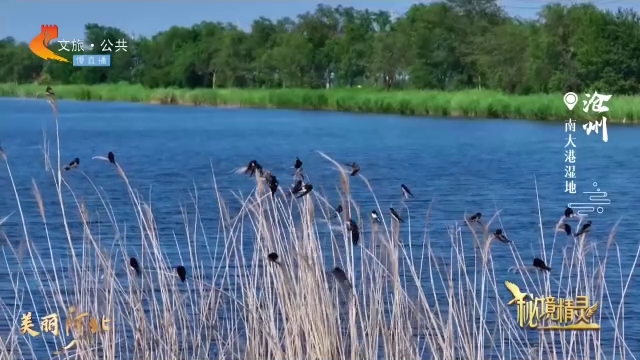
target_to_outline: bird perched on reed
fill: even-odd
[[[274,196],[277,191],[279,184],[277,177],[270,172],[265,173],[265,180],[269,186],[272,196]]]
[[[280,265],[279,259],[279,255],[275,252],[272,252],[267,255],[267,259],[271,262],[275,263],[279,265]]]
[[[575,237],[582,236],[580,235],[586,234],[590,232],[592,227],[592,223],[591,221],[587,221],[581,228],[575,235]]]
[[[401,188],[404,198],[407,199],[411,197],[413,197],[413,195],[409,188],[406,185],[402,184],[401,183]]]
[[[571,207],[567,207],[565,210],[564,215],[567,218],[569,218],[573,216],[574,214],[574,212],[572,208]]]
[[[313,189],[313,185],[311,184],[304,184],[303,186],[303,190],[297,197],[297,198],[301,198],[306,195],[310,193]]]
[[[109,162],[115,165],[116,164],[115,157],[114,153],[110,151],[108,154],[107,159],[108,157]]]
[[[338,283],[350,289],[352,286],[348,278],[346,273],[339,267],[335,267],[332,271],[333,276],[334,276]]]
[[[468,222],[472,223],[475,222],[480,223],[480,222],[482,215],[480,212],[478,212],[468,218]]]
[[[372,222],[380,224],[381,222],[380,218],[376,210],[372,210],[371,214],[370,214]]]
[[[564,223],[560,225],[559,224],[558,230],[560,230],[565,232],[567,236],[571,236],[572,234],[572,229],[570,225],[565,223]]]
[[[290,191],[292,195],[296,195],[302,191],[303,191],[303,181],[299,179],[293,184],[290,190]]]
[[[63,168],[68,171],[69,170],[74,169],[78,167],[80,163],[80,159],[76,157],[75,159],[66,166]]]
[[[508,239],[507,238],[504,234],[502,229],[496,229],[494,233],[493,234],[494,238],[504,243],[511,243],[512,241]]]
[[[538,258],[534,258],[533,263],[533,267],[534,267],[543,271],[551,271],[551,268],[547,266],[545,262],[542,259]]]
[[[344,164],[347,166],[351,168],[350,175],[350,176],[354,176],[358,174],[360,170],[360,169],[359,165],[355,162],[354,162],[350,164]]]
[[[187,274],[186,269],[184,266],[180,265],[176,267],[176,272],[182,282],[185,282],[186,280],[186,276]]]
[[[237,173],[248,175],[250,177],[254,177],[258,173],[260,177],[264,176],[264,172],[262,167],[256,160],[252,160],[244,167],[242,167],[237,170]]]
[[[352,219],[351,218],[348,224],[348,230],[350,231],[353,245],[358,245],[360,238],[360,230],[358,225],[356,221]]]
[[[136,273],[136,275],[140,275],[141,271],[140,265],[135,257],[131,257],[129,260],[129,265],[133,268]]]
[[[400,215],[398,214],[394,208],[390,208],[390,212],[393,219],[400,223],[404,223],[404,221]]]

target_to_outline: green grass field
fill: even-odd
[[[569,118],[580,120],[601,120],[600,115],[584,113],[579,105],[571,112],[565,107],[562,94],[547,94],[524,96],[505,95],[498,92],[473,90],[457,92],[419,91],[400,91],[388,92],[363,89],[314,90],[306,89],[194,89],[149,89],[138,85],[119,84],[94,86],[74,85],[59,85],[54,87],[58,99],[67,99],[91,101],[113,101],[210,106],[318,110],[423,116],[521,119],[555,121],[565,121]],[[611,109],[606,115],[609,123],[631,123],[640,122],[640,97],[614,96],[606,105]],[[0,96],[11,97],[34,97],[45,90],[43,85],[28,85],[0,84]]]

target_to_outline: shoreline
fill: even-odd
[[[229,108],[276,109],[330,111],[376,114],[390,114],[406,116],[425,116],[443,118],[470,118],[524,120],[563,122],[569,119],[588,121],[600,120],[605,115],[609,124],[640,124],[640,97],[614,96],[606,105],[611,109],[604,114],[587,113],[577,106],[572,112],[565,107],[562,94],[510,95],[484,90],[472,90],[456,92],[422,91],[411,90],[387,92],[361,88],[347,89],[190,89],[150,89],[139,85],[121,84],[99,85],[52,85],[58,99],[86,101],[110,101],[140,103],[160,105],[205,106]],[[0,97],[11,97],[34,98],[43,93],[46,85],[30,84],[0,84]]]

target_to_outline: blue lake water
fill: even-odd
[[[577,194],[565,193],[565,147],[567,135],[563,124],[508,120],[414,118],[341,113],[155,106],[151,105],[59,101],[62,162],[67,163],[76,157],[81,159],[80,169],[106,194],[123,229],[134,234],[138,227],[129,196],[119,176],[106,162],[90,159],[113,151],[132,184],[152,204],[162,247],[170,260],[190,266],[176,244],[186,237],[182,206],[192,213],[193,197],[198,194],[200,216],[213,236],[217,234],[218,208],[214,194],[212,173],[232,212],[239,207],[232,192],[249,193],[254,184],[250,179],[232,172],[254,158],[279,177],[282,186],[288,186],[294,158],[299,156],[314,187],[338,204],[339,177],[333,165],[316,152],[321,151],[342,163],[358,162],[375,192],[384,216],[392,205],[410,219],[413,235],[409,242],[415,246],[424,245],[425,220],[429,209],[428,240],[435,251],[447,257],[451,250],[447,228],[478,210],[488,220],[499,209],[502,226],[527,264],[535,257],[543,257],[538,220],[538,200],[542,214],[547,262],[553,268],[562,262],[562,251],[575,240],[553,231],[568,202],[588,202],[588,191],[606,191],[612,204],[603,206],[603,214],[591,213],[588,217],[594,224],[589,238],[601,252],[614,225],[620,220],[615,241],[621,255],[620,265],[613,259],[607,284],[614,310],[607,303],[601,305],[604,331],[608,314],[617,310],[623,285],[633,268],[639,242],[634,207],[640,203],[640,190],[634,183],[640,174],[635,158],[640,152],[640,127],[608,125],[609,142],[604,143],[601,134],[586,135],[579,123],[575,135]],[[51,241],[61,243],[56,259],[68,257],[65,235],[51,173],[45,171],[43,156],[43,131],[49,140],[51,154],[55,154],[55,128],[49,105],[43,100],[0,99],[0,143],[7,155],[33,243],[47,248],[40,216],[32,191],[32,179],[37,183],[45,203]],[[11,243],[25,238],[7,170],[1,165],[0,186],[4,191],[0,201],[0,218],[16,211],[1,228]],[[638,290],[633,277],[625,298],[625,335],[628,340],[640,336]],[[90,213],[101,206],[91,185],[79,171],[64,174],[69,186],[87,203]],[[364,217],[377,206],[364,182],[351,180],[351,194]],[[0,266],[0,300],[11,309],[16,298],[10,266]],[[493,267],[502,279],[510,279],[506,270],[514,265],[508,245],[492,249]],[[139,252],[141,236],[129,235],[125,246],[133,254]],[[400,184],[406,184],[416,196],[402,205]],[[639,354],[640,345],[630,341],[628,352]],[[71,231],[83,234],[79,221]],[[602,343],[612,342],[603,330]],[[113,248],[105,235],[105,248]],[[16,324],[0,328],[7,332]]]

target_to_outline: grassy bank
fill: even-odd
[[[67,99],[93,101],[114,101],[215,106],[320,110],[424,116],[523,119],[557,121],[564,121],[570,117],[581,120],[595,120],[600,118],[584,113],[577,105],[572,113],[565,107],[562,94],[548,95],[513,96],[490,91],[438,92],[426,91],[409,91],[387,92],[364,89],[313,90],[305,89],[281,89],[277,90],[249,89],[222,89],[218,90],[204,89],[149,89],[137,85],[120,84],[116,85],[83,86],[79,85],[64,85],[54,86],[58,99]],[[608,114],[609,122],[624,123],[640,122],[640,97],[618,97],[614,96],[608,104],[610,110]],[[43,91],[43,85],[25,85],[3,84],[0,87],[0,96],[11,97],[34,97]]]
[[[326,156],[315,159],[336,167],[336,176],[342,185],[339,191],[344,210],[343,217],[338,217],[318,190],[299,200],[280,192],[272,197],[262,180],[256,179],[256,192],[248,197],[226,199],[243,205],[232,214],[213,182],[212,195],[184,194],[194,201],[176,210],[184,214],[184,231],[162,239],[158,231],[162,217],[155,218],[151,205],[130,184],[125,170],[127,158],[136,154],[119,154],[124,166],[101,162],[97,169],[114,174],[105,181],[122,181],[122,191],[128,192],[135,219],[122,219],[123,209],[110,207],[109,195],[80,168],[68,172],[61,169],[59,155],[66,143],[55,136],[60,123],[55,115],[55,129],[49,129],[52,151],[44,151],[46,168],[56,191],[40,191],[44,184],[33,180],[31,193],[19,190],[11,175],[14,166],[43,166],[19,161],[19,149],[0,152],[1,176],[6,178],[5,196],[20,204],[36,204],[42,224],[27,219],[19,205],[11,221],[21,234],[2,245],[6,266],[0,266],[4,294],[11,294],[0,309],[12,331],[0,333],[0,359],[33,358],[38,350],[51,352],[71,342],[68,338],[45,335],[35,338],[20,334],[20,316],[29,310],[40,316],[57,311],[66,320],[68,306],[75,305],[79,313],[104,314],[111,322],[111,330],[97,336],[75,329],[77,358],[163,360],[186,359],[254,360],[317,359],[351,360],[442,359],[561,359],[619,358],[626,351],[624,314],[626,307],[621,302],[633,273],[609,276],[607,262],[619,263],[621,255],[612,237],[606,242],[607,252],[597,253],[589,237],[582,236],[555,258],[553,276],[520,271],[507,279],[534,294],[558,294],[570,298],[583,294],[600,304],[594,321],[603,325],[603,332],[530,332],[517,326],[514,308],[506,305],[503,277],[510,265],[521,267],[532,262],[521,257],[519,249],[540,248],[544,257],[565,244],[565,237],[535,241],[551,234],[546,229],[529,240],[508,245],[491,240],[491,229],[502,225],[497,213],[478,226],[453,218],[449,238],[425,239],[428,229],[413,230],[392,221],[378,205],[382,223],[376,226],[367,219],[370,208],[360,209],[350,196],[353,187],[367,187],[375,201],[375,194],[366,180],[366,169],[356,178]],[[76,193],[70,183],[86,181],[101,199],[100,205],[82,202],[92,194]],[[357,220],[364,231],[357,247],[343,223],[351,216]],[[178,280],[172,267],[183,263],[188,271],[186,283]],[[128,265],[131,255],[139,259],[141,275]],[[330,274],[334,266],[342,267],[348,279]],[[278,252],[278,264],[265,260],[268,252]],[[219,208],[220,223],[204,213]],[[435,251],[429,243],[446,243],[445,250]],[[494,262],[492,254],[499,245],[500,260]],[[611,297],[613,288],[620,289],[621,299]],[[168,253],[179,254],[180,260],[168,261]],[[331,234],[320,234],[332,222]],[[125,228],[124,223],[135,223],[135,229]],[[609,337],[608,347],[599,337]],[[51,216],[60,211],[60,219]]]

